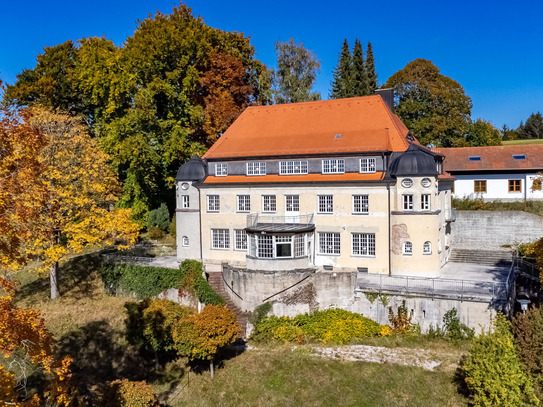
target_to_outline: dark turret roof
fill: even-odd
[[[421,147],[414,143],[413,142],[405,152],[398,154],[391,164],[390,169],[390,175],[395,177],[412,176],[434,176],[438,175],[436,165],[435,156],[432,152]]]
[[[194,154],[189,161],[183,164],[178,170],[176,178],[177,181],[199,181],[203,180],[206,176],[206,165],[198,155]]]

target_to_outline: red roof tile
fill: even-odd
[[[480,171],[513,170],[532,169],[539,170],[543,168],[543,144],[534,144],[532,145],[521,145],[499,146],[449,148],[436,148],[431,150],[445,156],[444,164],[444,170],[448,172],[469,171]],[[513,155],[525,155],[526,160],[517,160],[513,159]],[[470,156],[480,156],[482,160],[478,161],[468,160]]]
[[[380,96],[371,96],[289,104],[248,107],[209,150],[204,156],[205,159],[313,154],[358,152],[367,151],[405,151],[409,144],[406,138],[408,130],[398,117],[393,114]],[[337,133],[342,135],[336,138]]]

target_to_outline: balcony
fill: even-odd
[[[256,213],[247,215],[247,224],[246,231],[254,233],[298,233],[311,231],[315,229],[315,226],[313,220],[314,214],[310,213],[295,215],[265,215]]]
[[[445,221],[448,222],[455,222],[456,220],[456,208],[450,208],[452,209],[447,209],[443,212],[445,212]]]

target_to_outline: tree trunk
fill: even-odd
[[[210,362],[210,369],[211,377],[213,380],[214,374],[214,368],[213,359],[211,359]]]
[[[58,274],[58,262],[56,262],[51,266],[50,273],[50,298],[53,299],[60,297],[59,285]]]

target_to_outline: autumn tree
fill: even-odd
[[[50,333],[46,330],[44,321],[38,311],[30,309],[20,309],[13,303],[13,297],[15,290],[15,284],[0,275],[0,308],[0,357],[4,358],[5,363],[0,364],[0,401],[3,406],[14,405],[22,407],[38,407],[48,402],[58,406],[68,405],[71,399],[70,370],[71,358],[58,359],[54,355],[54,342]],[[37,369],[42,370],[47,380],[47,388],[37,394],[32,395],[27,393],[27,381],[29,374]]]
[[[336,99],[339,98],[346,98],[354,96],[353,87],[354,72],[353,71],[353,58],[352,58],[347,39],[345,39],[343,43],[336,67],[334,68],[332,86],[330,93],[330,98]]]
[[[395,112],[422,144],[448,147],[464,144],[464,137],[469,127],[472,103],[470,98],[466,95],[462,86],[454,80],[441,74],[439,68],[430,61],[423,59],[417,59],[407,64],[406,67],[392,75],[383,87],[393,88],[395,92],[396,103]]]
[[[209,360],[210,364],[211,377],[213,377],[214,369],[214,361],[218,352],[224,347],[233,343],[239,336],[240,332],[240,328],[235,314],[223,305],[206,305],[200,313],[193,314],[183,321],[174,332],[173,336],[176,348],[179,353],[187,356],[191,359]]]
[[[467,145],[472,146],[484,146],[501,145],[501,135],[499,130],[494,127],[491,123],[485,120],[481,119],[477,119],[477,120],[469,124],[468,129],[466,136],[466,141]]]
[[[312,91],[320,66],[320,62],[315,53],[305,48],[303,43],[297,44],[293,38],[286,42],[275,42],[275,48],[277,59],[277,68],[274,73],[275,93],[275,99],[277,103],[293,103],[316,100],[320,100],[320,93]]]
[[[8,233],[8,241],[4,237],[0,253],[0,263],[7,268],[15,269],[33,257],[41,260],[41,270],[50,269],[51,299],[60,296],[58,272],[58,262],[67,256],[80,253],[87,247],[99,244],[116,245],[121,248],[134,243],[138,233],[138,226],[131,221],[131,210],[114,208],[120,190],[119,183],[107,164],[108,158],[99,148],[79,119],[65,114],[55,113],[46,109],[36,107],[24,110],[19,116],[12,112],[1,124],[0,134],[11,140],[10,149],[1,151],[8,157],[0,162],[0,174],[6,174],[30,186],[29,190],[23,190],[11,181],[3,180],[12,196],[0,202],[0,227]],[[40,170],[29,175],[21,166],[28,162]],[[35,147],[26,148],[26,134]],[[19,232],[24,239],[12,237]],[[19,215],[26,212],[29,216],[24,218]],[[22,153],[34,155],[25,158]]]

